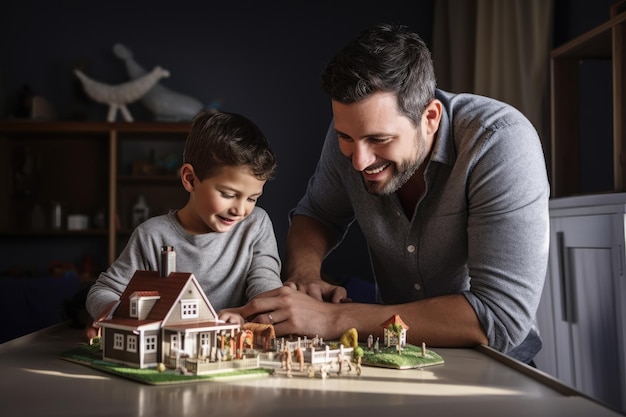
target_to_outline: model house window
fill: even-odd
[[[198,300],[181,300],[181,314],[183,319],[196,318],[200,315],[198,313],[199,307]]]
[[[209,346],[209,341],[210,341],[209,337],[209,333],[200,333],[200,346],[202,347]]]
[[[156,336],[146,336],[145,339],[145,352],[147,353],[156,352],[156,348],[157,338]]]
[[[132,352],[137,352],[137,336],[135,335],[129,335],[127,338],[127,351]]]
[[[131,299],[130,304],[130,317],[137,318],[138,316],[138,303],[137,299]]]
[[[170,340],[171,345],[170,349],[171,353],[175,353],[177,352],[179,348],[178,337],[176,334],[172,334]]]
[[[124,348],[124,335],[122,334],[117,333],[115,334],[114,335],[113,348],[117,350],[123,350]]]

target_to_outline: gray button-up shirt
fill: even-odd
[[[541,143],[532,124],[516,109],[499,101],[472,94],[452,94],[437,90],[437,97],[443,104],[443,114],[430,160],[425,171],[426,190],[410,219],[405,216],[397,195],[377,196],[369,194],[363,185],[361,175],[340,151],[337,136],[332,127],[328,131],[317,168],[308,185],[306,193],[292,213],[310,216],[337,230],[339,244],[351,223],[356,219],[366,238],[381,302],[391,304],[409,302],[435,296],[462,293],[474,309],[489,339],[489,345],[504,353],[528,340],[531,352],[515,355],[522,361],[529,361],[540,347],[540,341],[533,329],[534,318],[544,283],[547,265],[549,233],[549,186]]]

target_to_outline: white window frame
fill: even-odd
[[[137,318],[138,316],[138,300],[136,299],[131,299],[130,302],[130,309],[129,313],[130,317]]]
[[[124,348],[124,335],[120,333],[116,333],[112,336],[114,336],[113,345],[113,349],[118,350],[123,350]]]
[[[137,352],[137,339],[138,339],[137,335],[128,335],[127,338],[127,344],[126,342],[128,352]]]
[[[199,301],[195,299],[190,299],[188,300],[181,300],[181,318],[186,319],[199,318]]]
[[[173,353],[174,352],[179,350],[179,344],[178,335],[176,334],[172,334],[170,338],[170,342],[171,346],[170,349]]]
[[[148,353],[152,353],[157,351],[157,337],[156,335],[153,335],[149,336],[145,336],[145,352]]]

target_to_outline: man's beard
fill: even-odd
[[[382,185],[377,181],[369,181],[363,178],[364,185],[367,191],[371,194],[380,196],[391,195],[402,187],[414,174],[420,166],[423,161],[423,158],[419,158],[409,161],[403,161],[400,166],[394,163],[393,166],[396,170],[390,180],[386,184]],[[390,165],[387,169],[391,169]]]

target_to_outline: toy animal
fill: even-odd
[[[78,69],[74,69],[74,72],[81,82],[87,95],[95,101],[109,106],[107,121],[111,122],[115,121],[116,115],[119,109],[125,121],[132,123],[133,119],[126,105],[131,103],[139,99],[143,96],[162,78],[169,77],[169,72],[157,65],[152,71],[134,80],[117,85],[110,85],[94,80],[90,78]]]
[[[181,121],[190,120],[204,107],[202,103],[194,98],[174,91],[164,86],[160,83],[156,83],[146,94],[141,97],[140,102],[149,110],[154,114],[156,120],[173,121]],[[128,74],[131,79],[137,79],[148,73],[143,67],[133,59],[133,55],[131,50],[122,44],[114,44],[113,51],[116,56],[125,63]]]

